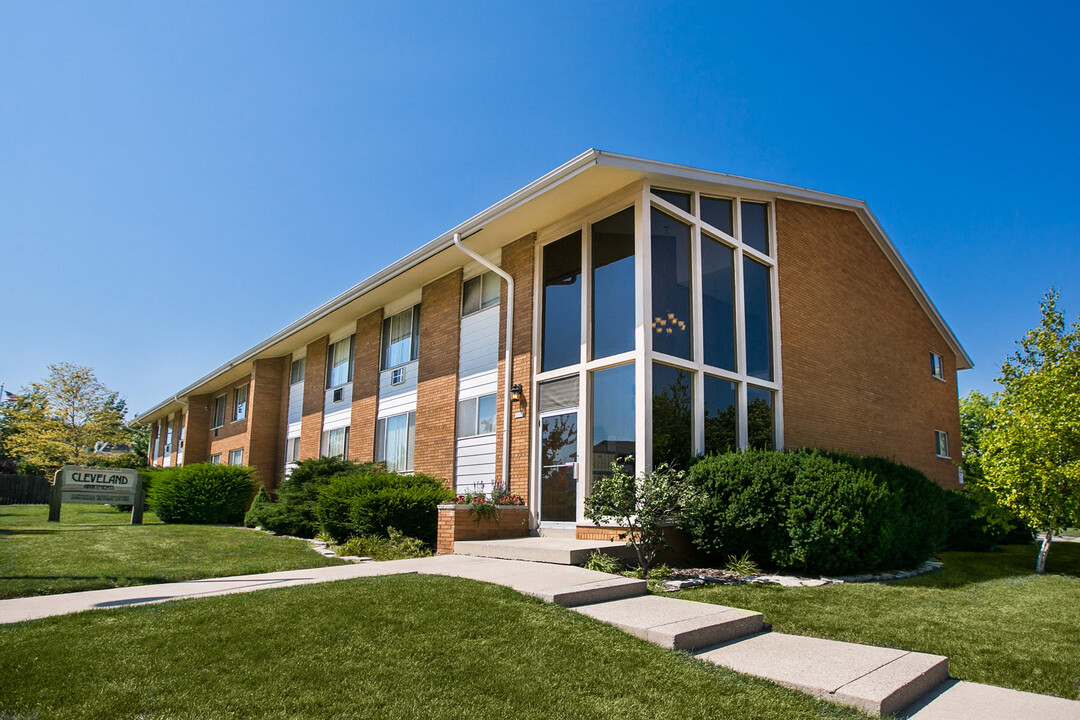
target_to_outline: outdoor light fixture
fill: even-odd
[[[510,389],[510,396],[511,402],[521,402],[523,399],[523,389],[521,384],[513,384]]]

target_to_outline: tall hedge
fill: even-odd
[[[684,514],[683,525],[700,551],[717,557],[748,552],[762,566],[805,572],[840,574],[878,569],[909,567],[926,558],[943,543],[945,529],[944,492],[916,470],[875,458],[865,459],[813,451],[782,452],[750,451],[705,457],[691,468],[687,477],[703,491],[704,501]]]
[[[205,463],[173,468],[156,473],[148,492],[148,504],[158,518],[167,523],[210,524],[238,524],[243,521],[245,509],[255,492],[257,484],[252,470],[247,467]]]
[[[440,479],[421,474],[405,475],[383,472],[367,473],[334,476],[319,492],[318,517],[323,529],[340,543],[354,536],[386,536],[391,526],[407,536],[417,538],[430,545],[435,543],[437,531],[437,506],[452,499],[453,493],[447,490]]]
[[[373,471],[377,466],[370,464],[362,464],[336,458],[323,457],[301,461],[297,464],[276,494],[277,502],[260,502],[259,507],[246,518],[246,522],[252,526],[260,526],[277,534],[313,538],[320,530],[317,506],[319,490],[327,485],[332,477],[345,474],[355,474]]]

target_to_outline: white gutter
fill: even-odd
[[[456,231],[453,236],[453,242],[456,247],[484,267],[500,276],[507,283],[507,295],[506,308],[504,372],[503,403],[504,401],[501,476],[501,487],[508,492],[510,488],[509,479],[510,442],[511,430],[511,389],[513,382],[513,337],[515,284],[512,276],[473,250],[464,245],[460,233]],[[481,228],[473,232],[470,236],[483,230]]]

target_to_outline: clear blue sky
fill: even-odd
[[[11,390],[45,376],[47,364],[66,360],[90,366],[137,411],[146,409],[355,283],[589,147],[814,188],[866,200],[977,364],[960,375],[960,390],[993,390],[998,367],[1023,332],[1037,323],[1039,297],[1056,284],[1070,319],[1080,314],[1080,61],[1077,5],[854,3],[701,3],[19,2],[0,4],[0,379]]]

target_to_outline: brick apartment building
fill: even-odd
[[[622,458],[639,472],[665,461],[683,465],[694,455],[747,447],[816,447],[887,456],[919,468],[946,488],[958,486],[959,432],[956,372],[973,364],[864,202],[815,191],[609,153],[591,149],[372,276],[138,417],[152,426],[151,461],[157,467],[207,461],[251,465],[268,486],[278,486],[296,460],[330,454],[440,476],[459,491],[485,490],[505,476],[512,491],[527,498],[532,527],[570,528],[580,522],[591,479]]]

